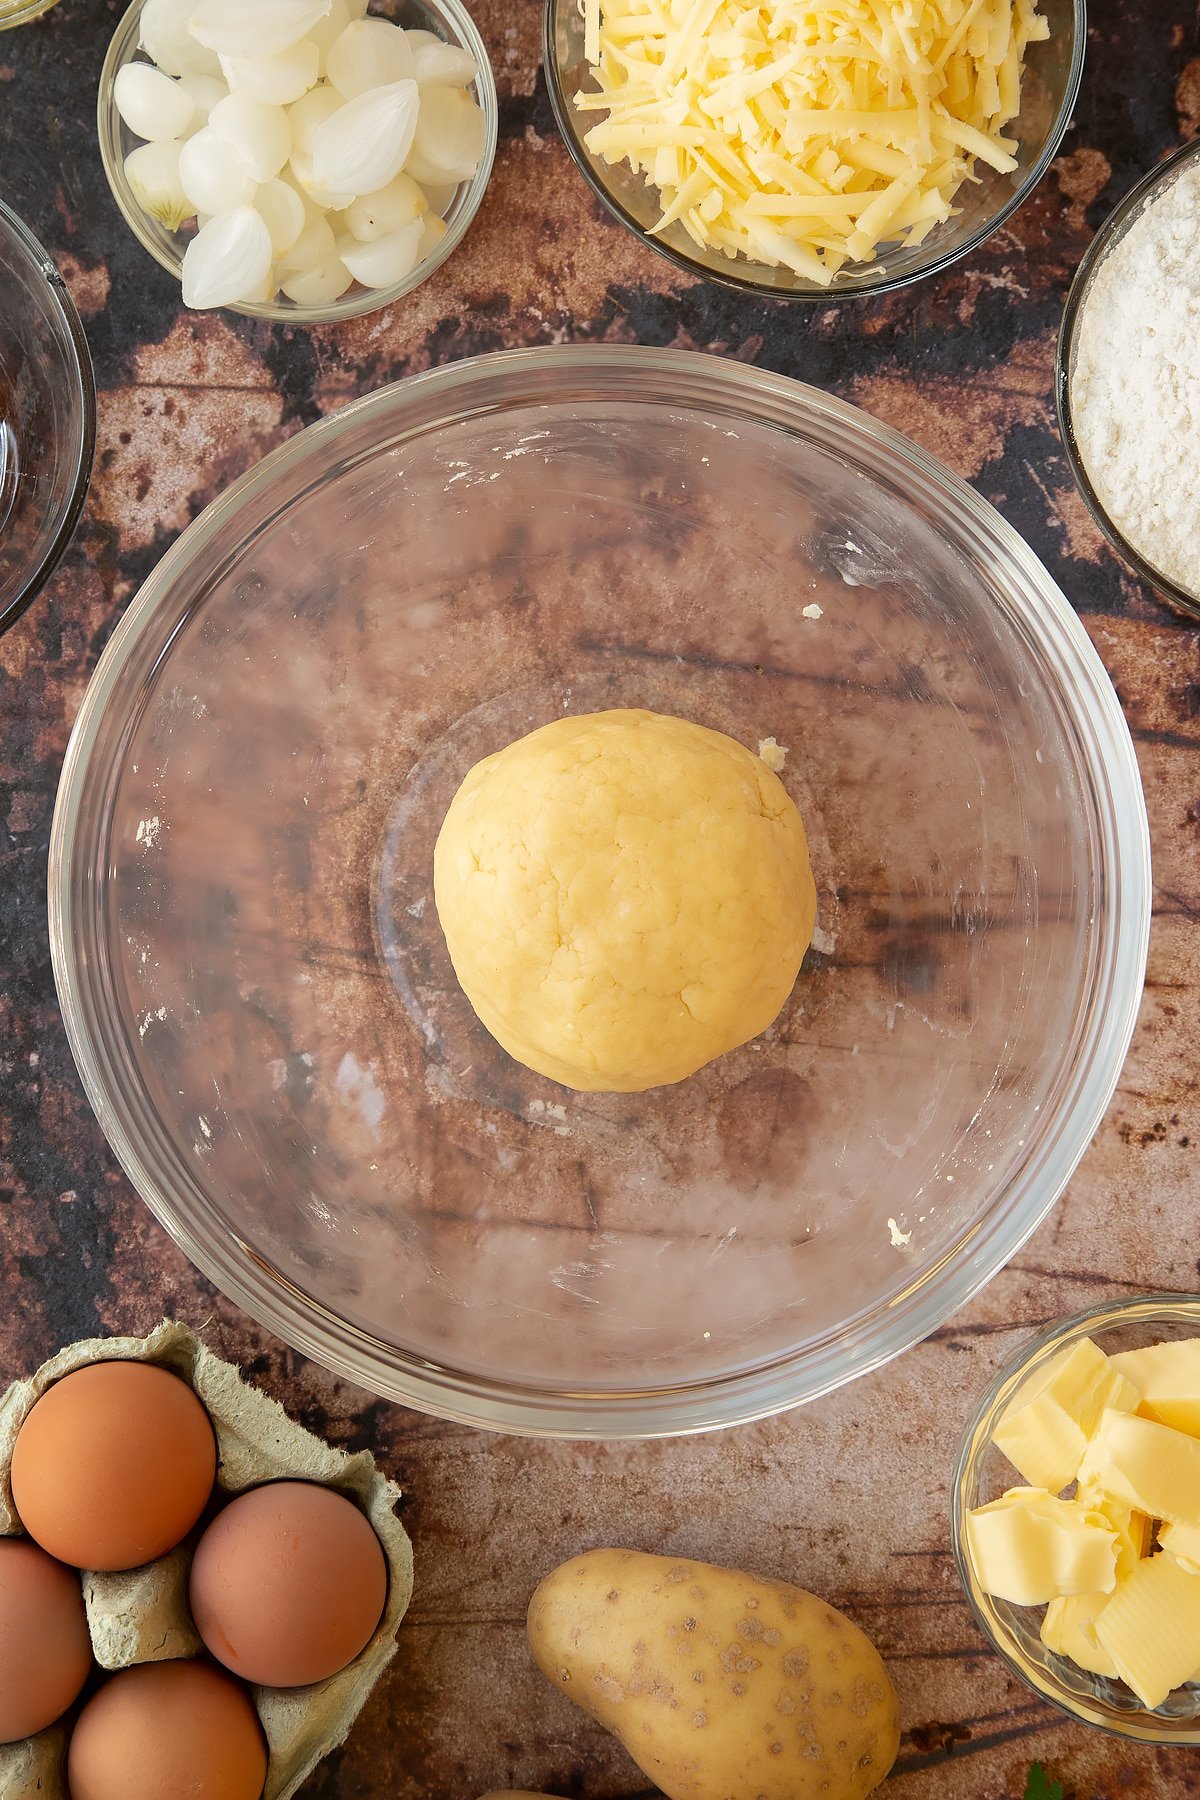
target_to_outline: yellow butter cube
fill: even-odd
[[[998,1500],[969,1512],[966,1523],[967,1548],[977,1579],[988,1594],[1022,1605],[1042,1604],[1061,1596],[1113,1591],[1116,1580],[1116,1534],[1095,1516],[1089,1516],[1072,1501],[1060,1500],[1043,1489],[1017,1487]]]
[[[1043,1644],[1053,1652],[1070,1659],[1080,1667],[1101,1677],[1116,1678],[1118,1671],[1111,1657],[1100,1645],[1095,1633],[1095,1621],[1111,1597],[1107,1594],[1095,1593],[1052,1599],[1047,1607],[1040,1633]]]
[[[1141,1398],[1138,1410],[1145,1416],[1190,1435],[1200,1437],[1200,1338],[1165,1342],[1118,1354],[1109,1360],[1138,1390]]]
[[[1015,1396],[994,1433],[994,1441],[1029,1484],[1057,1494],[1075,1480],[1088,1443],[1106,1409],[1134,1411],[1141,1392],[1090,1339],[1083,1339],[1037,1374]]]
[[[1193,1574],[1200,1575],[1200,1528],[1183,1524],[1167,1522],[1160,1528],[1159,1543],[1184,1569]]]
[[[1078,1473],[1081,1483],[1154,1518],[1200,1527],[1200,1440],[1138,1415],[1110,1410],[1104,1413],[1099,1430],[1088,1446]]]
[[[1187,1682],[1200,1666],[1200,1576],[1188,1572],[1172,1556],[1160,1554],[1143,1560],[1122,1580],[1094,1623],[1099,1646],[1110,1656],[1120,1676],[1148,1709],[1159,1708],[1173,1690]]]
[[[1145,1513],[1138,1511],[1107,1495],[1091,1481],[1080,1481],[1074,1502],[1088,1514],[1097,1516],[1116,1536],[1118,1580],[1139,1560],[1149,1553],[1153,1536],[1153,1520]]]
[[[1118,1672],[1112,1658],[1101,1646],[1095,1632],[1095,1622],[1112,1597],[1107,1592],[1058,1597],[1049,1602],[1041,1629],[1041,1639],[1048,1649],[1075,1662],[1078,1666],[1101,1677],[1115,1678]],[[1072,1502],[1086,1517],[1113,1531],[1116,1551],[1117,1585],[1150,1550],[1154,1522],[1147,1516],[1111,1498],[1092,1485],[1081,1483]]]

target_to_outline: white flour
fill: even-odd
[[[1084,466],[1105,511],[1147,562],[1189,593],[1200,595],[1200,167],[1192,164],[1152,201],[1097,268],[1082,308],[1070,394],[1074,428]]]

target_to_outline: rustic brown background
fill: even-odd
[[[963,266],[899,295],[802,312],[690,284],[599,213],[555,136],[539,71],[537,0],[481,0],[477,10],[502,92],[502,143],[492,188],[464,248],[405,305],[336,329],[306,331],[182,313],[178,292],[129,236],[106,190],[94,141],[94,85],[117,9],[98,0],[64,0],[45,20],[0,37],[0,189],[57,256],[87,324],[100,386],[98,466],[84,525],[48,592],[0,643],[0,1382],[82,1335],[143,1330],[165,1313],[187,1319],[315,1428],[348,1447],[370,1445],[407,1489],[406,1520],[417,1544],[418,1587],[395,1666],[346,1746],[306,1787],[307,1796],[464,1800],[513,1781],[591,1800],[633,1800],[647,1785],[617,1747],[534,1674],[522,1639],[523,1608],[536,1579],[560,1558],[602,1541],[711,1556],[798,1579],[854,1613],[891,1661],[907,1729],[890,1793],[900,1800],[1020,1800],[1031,1759],[1044,1760],[1072,1800],[1180,1800],[1200,1793],[1200,1752],[1123,1746],[1066,1722],[1012,1680],[972,1627],[948,1554],[946,1478],[972,1396],[1030,1326],[1114,1293],[1200,1287],[1197,1192],[1200,963],[1200,632],[1163,609],[1112,557],[1076,497],[1056,437],[1050,400],[1054,336],[1069,277],[1108,206],[1163,152],[1200,131],[1200,15],[1188,0],[1095,0],[1081,108],[1053,170],[1024,210]],[[84,685],[126,601],[172,539],[221,487],[291,432],[370,387],[473,351],[559,340],[639,341],[729,354],[825,386],[908,432],[976,484],[1024,533],[1074,601],[1118,687],[1137,742],[1155,843],[1156,912],[1142,1022],[1109,1119],[1052,1219],[968,1312],[889,1369],[786,1420],[695,1442],[599,1449],[492,1439],[382,1405],[291,1354],[222,1299],[187,1265],[130,1190],[107,1151],[72,1068],[54,996],[43,900],[56,775]]]

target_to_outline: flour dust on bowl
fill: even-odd
[[[173,547],[133,601],[88,691],[66,760],[50,854],[51,941],[76,1060],[110,1141],[141,1195],[205,1272],[283,1339],[383,1395],[476,1424],[563,1436],[652,1435],[716,1427],[795,1405],[879,1363],[934,1329],[1011,1255],[1059,1195],[1109,1102],[1138,1007],[1147,936],[1150,877],[1144,807],[1128,733],[1104,671],[1065,601],[1023,542],[974,494],[898,435],[811,389],[725,361],[651,350],[552,348],[462,362],[371,395],[289,442],[229,491]],[[793,993],[771,1030],[676,1085],[633,1094],[571,1092],[509,1060],[479,1025],[452,972],[432,898],[432,848],[448,804],[471,764],[553,717],[638,706],[789,750],[782,776],[807,825],[818,892],[818,930]]]

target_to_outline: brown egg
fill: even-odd
[[[366,1646],[379,1622],[386,1601],[387,1569],[382,1547],[366,1517],[353,1502],[329,1488],[301,1482],[279,1482],[248,1491],[232,1502],[209,1527],[198,1546],[191,1573],[191,1606],[198,1632],[213,1655],[242,1678],[264,1686],[297,1687],[326,1678],[346,1666]]]
[[[156,1365],[123,1360],[88,1365],[62,1378],[36,1403],[18,1433],[13,1451],[11,1480],[14,1503],[27,1532],[51,1555],[76,1567],[102,1571],[128,1570],[158,1557],[177,1545],[197,1521],[211,1493],[216,1471],[216,1447],[212,1426],[200,1401],[186,1382]]]
[[[92,1654],[79,1576],[25,1538],[0,1539],[0,1743],[12,1743],[46,1728],[64,1714],[80,1693],[92,1666]]]
[[[170,1661],[135,1666],[112,1677],[83,1709],[71,1738],[68,1756],[68,1783],[71,1800],[196,1800],[259,1800],[266,1777],[268,1757],[264,1735],[250,1697],[241,1685],[206,1662]]]

